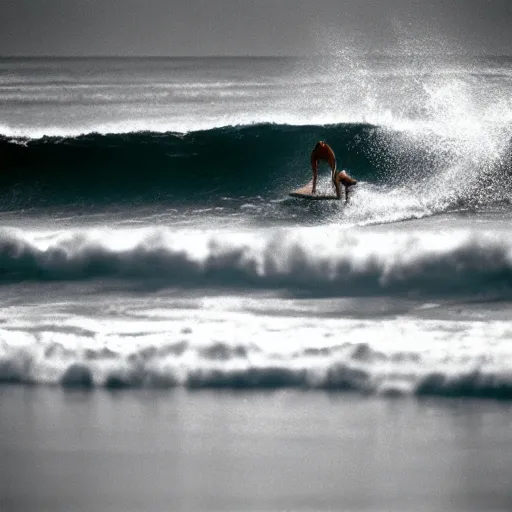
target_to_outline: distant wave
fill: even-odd
[[[174,287],[190,289],[229,288],[283,290],[289,295],[337,296],[342,297],[372,296],[467,297],[474,295],[496,299],[512,298],[512,243],[507,234],[464,231],[446,234],[350,232],[317,227],[287,230],[277,229],[237,233],[217,231],[184,232],[161,228],[76,231],[43,236],[17,231],[0,231],[0,283],[31,281],[79,281],[103,279],[117,280],[134,287]]]

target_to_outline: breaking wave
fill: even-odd
[[[453,138],[452,134],[438,133],[427,128],[408,130],[391,129],[367,124],[345,124],[325,126],[262,125],[232,126],[188,133],[156,133],[150,132],[103,135],[92,133],[76,137],[46,137],[35,139],[0,137],[3,171],[0,176],[0,209],[7,209],[77,203],[82,200],[91,204],[126,203],[136,199],[146,203],[176,201],[208,201],[226,195],[237,197],[245,195],[284,196],[291,189],[302,185],[310,179],[309,154],[316,140],[326,139],[336,152],[339,167],[347,169],[359,180],[385,187],[389,190],[407,186],[407,195],[420,198],[431,191],[448,198],[447,205],[473,203],[484,204],[509,197],[509,145],[506,130],[486,141],[479,131],[474,139],[466,133]]]
[[[240,194],[268,192],[283,182],[303,182],[310,178],[309,153],[315,141],[323,138],[331,140],[342,165],[356,169],[359,177],[375,177],[383,171],[371,149],[379,131],[375,126],[355,124],[326,127],[274,125],[233,126],[184,134],[151,132],[102,135],[93,133],[71,138],[46,137],[39,139],[24,139],[0,138],[0,150],[6,170],[0,177],[1,189],[37,188],[40,197],[50,202],[69,199],[72,195],[101,200],[115,196],[125,198],[140,194],[150,197],[157,192],[162,196],[187,197],[191,192],[206,191],[216,188],[225,193]]]
[[[9,229],[0,233],[0,282],[7,283],[29,281],[80,281],[100,279],[118,280],[133,286],[164,287],[180,287],[190,289],[218,288],[286,289],[288,294],[349,297],[357,296],[401,295],[447,297],[478,295],[484,297],[509,298],[512,291],[512,244],[507,233],[463,230],[446,233],[383,233],[340,231],[336,226],[294,229],[272,229],[243,233],[217,231],[191,232],[162,228],[77,230],[46,235]]]
[[[45,347],[38,344],[21,347],[4,346],[0,353],[0,384],[59,385],[68,389],[88,389],[102,387],[113,390],[132,388],[165,388],[255,390],[291,388],[310,390],[338,391],[397,396],[403,395],[512,399],[512,377],[507,361],[498,355],[484,358],[464,351],[437,359],[413,350],[408,351],[382,352],[365,343],[343,343],[329,347],[300,349],[285,356],[266,353],[256,346],[218,342],[198,347],[182,341],[135,350],[124,355],[107,348],[98,349],[74,350],[53,342]]]

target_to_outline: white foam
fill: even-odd
[[[511,292],[512,252],[509,231],[499,229],[489,232],[472,229],[418,230],[396,231],[340,230],[337,225],[323,227],[284,229],[271,228],[247,231],[152,228],[112,228],[70,229],[57,232],[31,232],[14,229],[0,232],[0,252],[2,257],[4,279],[86,280],[102,278],[114,278],[136,283],[155,280],[162,286],[198,287],[208,285],[275,289],[281,287],[337,296],[413,294],[440,296],[483,294],[507,294]]]
[[[310,389],[352,390],[365,393],[406,393],[455,394],[465,396],[503,396],[504,391],[512,389],[512,350],[509,343],[511,332],[510,322],[498,322],[430,320],[411,317],[367,319],[279,316],[279,308],[270,316],[244,311],[246,304],[231,295],[224,305],[222,296],[214,299],[216,307],[203,309],[201,302],[182,310],[172,299],[156,298],[153,304],[127,297],[117,299],[116,308],[123,308],[122,318],[113,316],[112,305],[96,303],[97,315],[91,319],[91,305],[85,301],[83,314],[78,306],[74,315],[69,315],[69,304],[66,309],[67,320],[55,320],[50,309],[31,307],[40,314],[27,324],[27,311],[11,310],[12,316],[3,315],[4,327],[0,332],[0,380],[27,383],[62,384],[68,386],[162,386],[260,388],[289,386]],[[265,299],[250,299],[254,302],[272,307]],[[53,312],[65,309],[57,304],[51,307]]]

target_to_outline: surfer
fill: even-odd
[[[348,202],[348,189],[358,182],[352,178],[343,170],[339,171],[337,168],[335,155],[330,146],[323,141],[319,141],[315,146],[311,154],[311,163],[313,175],[312,192],[314,195],[316,192],[316,188],[319,162],[323,161],[327,162],[331,170],[331,177],[333,185],[336,191],[336,195],[338,199],[341,199],[341,194],[340,185],[345,186],[345,197]]]

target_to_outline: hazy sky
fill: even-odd
[[[512,54],[512,0],[223,0],[23,0],[0,0],[0,55],[306,55],[337,52],[349,47],[354,51],[417,52],[422,51]]]

